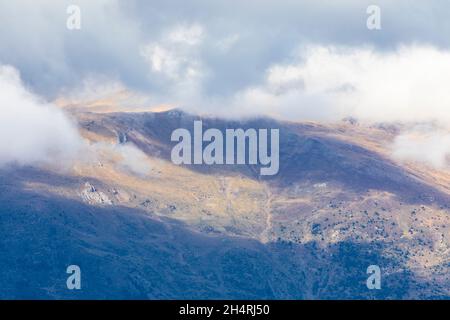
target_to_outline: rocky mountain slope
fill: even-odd
[[[192,129],[193,121],[200,118],[177,110],[155,113],[92,113],[77,109],[71,112],[87,142],[85,153],[73,164],[41,167],[9,167],[0,169],[0,298],[272,298],[289,299],[312,298],[450,298],[450,172],[411,163],[398,163],[391,159],[388,146],[396,134],[396,127],[358,125],[352,121],[330,124],[282,122],[266,118],[238,121],[202,117],[204,128],[280,128],[280,171],[274,177],[260,177],[257,165],[177,166],[170,162],[171,134],[175,128]],[[65,267],[75,263],[82,268],[83,289],[78,291],[67,290]],[[368,290],[366,268],[374,264],[382,268],[382,290]]]

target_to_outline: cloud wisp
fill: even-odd
[[[440,169],[445,169],[450,167],[450,131],[436,128],[429,128],[429,126],[417,126],[402,133],[396,137],[391,147],[393,157],[398,160],[404,162],[412,161],[414,162],[418,162]]]
[[[393,52],[378,52],[370,48],[327,47],[318,45],[307,47],[291,58],[290,62],[274,65],[267,69],[264,83],[241,91],[234,96],[230,105],[240,112],[270,114],[289,119],[328,120],[339,120],[347,116],[353,116],[363,120],[374,122],[416,122],[437,121],[450,126],[450,114],[448,110],[450,103],[450,92],[446,86],[450,81],[450,51],[443,51],[429,46],[403,46]]]
[[[74,124],[63,112],[54,106],[42,100],[24,87],[18,71],[10,66],[0,66],[0,166],[11,164],[26,165],[44,163],[63,163],[70,160],[75,156],[82,144],[82,141]]]

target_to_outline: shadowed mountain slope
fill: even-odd
[[[88,143],[85,152],[75,162],[64,167],[8,167],[0,170],[0,229],[1,233],[0,282],[2,298],[239,298],[246,299],[269,298],[290,299],[313,298],[448,298],[450,294],[449,268],[450,248],[449,185],[450,173],[412,164],[397,163],[390,158],[388,147],[396,132],[391,128],[357,125],[349,123],[327,124],[282,122],[264,118],[236,121],[189,115],[176,110],[158,113],[87,113],[78,111],[72,113]],[[204,128],[275,128],[280,129],[280,171],[276,176],[260,178],[258,166],[176,166],[170,162],[170,135],[175,128],[192,129],[194,119],[202,119]],[[82,268],[83,290],[67,291],[65,268],[73,263]],[[367,266],[377,264],[383,271],[382,290],[372,291],[366,288]]]

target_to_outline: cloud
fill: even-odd
[[[120,159],[119,164],[123,169],[131,171],[131,172],[144,177],[150,173],[151,167],[149,160],[145,153],[139,149],[134,145],[130,143],[122,144],[116,145],[114,150],[120,155]]]
[[[170,74],[179,76],[186,63],[177,63],[181,57],[174,50],[175,44],[189,46],[201,44],[197,49],[196,60],[209,75],[203,78],[202,90],[213,98],[232,95],[247,87],[256,85],[263,81],[264,70],[288,58],[294,47],[301,43],[319,43],[325,46],[348,46],[353,47],[369,44],[379,50],[390,50],[403,43],[427,43],[439,48],[450,48],[450,38],[446,36],[450,31],[447,16],[450,4],[437,0],[412,4],[407,0],[390,1],[382,0],[377,2],[382,11],[382,32],[372,32],[366,29],[367,7],[372,1],[348,0],[335,1],[325,4],[308,0],[252,1],[236,2],[231,5],[228,0],[194,0],[188,4],[181,0],[170,0],[162,2],[103,0],[94,1],[82,0],[75,1],[81,10],[81,30],[66,30],[67,6],[74,4],[71,0],[52,1],[42,0],[37,5],[25,0],[0,1],[0,62],[14,66],[21,71],[24,82],[41,95],[50,98],[57,96],[62,87],[71,87],[91,73],[100,74],[118,79],[131,89],[159,94],[170,89],[172,83],[165,81],[161,82],[161,73],[148,71],[148,55],[141,55],[142,47],[152,43],[159,46],[150,47],[150,55],[154,55],[154,69],[169,69],[173,62],[176,66]]]
[[[102,141],[89,144],[86,144],[86,148],[83,149],[83,154],[80,158],[81,162],[85,164],[96,164],[111,163],[115,170],[121,170],[122,172],[131,173],[142,177],[146,177],[151,173],[152,167],[152,160],[141,150],[137,146],[130,142],[112,143]]]
[[[199,55],[198,48],[202,42],[203,34],[203,29],[199,24],[193,25],[177,25],[170,30],[163,33],[160,40],[148,43],[141,48],[141,54],[149,64],[152,71],[159,75],[163,75],[172,80],[181,81],[191,81],[202,74],[201,65],[198,55]]]
[[[63,163],[72,159],[81,145],[81,140],[75,126],[65,114],[54,106],[42,100],[25,88],[21,81],[18,71],[10,66],[0,66],[0,138],[0,166],[15,163],[22,165],[27,165],[45,163]]]
[[[224,113],[240,115],[269,114],[287,119],[306,120],[339,120],[347,116],[353,116],[362,120],[374,122],[415,122],[436,121],[450,126],[450,114],[447,109],[450,104],[450,92],[447,87],[450,82],[450,51],[441,50],[428,46],[401,46],[395,51],[380,52],[370,48],[337,47],[331,46],[314,45],[301,49],[286,62],[272,65],[266,70],[264,82],[258,86],[252,86],[237,93],[226,103],[229,107]]]
[[[392,151],[393,157],[401,161],[408,162],[408,161],[419,162],[441,169],[449,168],[450,162],[450,132],[447,130],[442,130],[425,127],[416,127],[405,132],[396,137],[392,147]]]
[[[189,103],[198,98],[201,94],[203,82],[207,76],[208,72],[201,60],[200,51],[205,34],[202,26],[198,24],[191,25],[176,25],[162,33],[159,39],[143,45],[140,51],[142,56],[147,62],[149,66],[149,77],[158,77],[160,83],[163,83],[163,87],[155,96],[159,96],[161,103],[168,103],[172,104]]]
[[[126,8],[118,0],[99,0],[94,2],[86,0],[79,0],[75,2],[70,0],[62,0],[57,2],[50,0],[42,0],[37,3],[31,3],[26,0],[18,0],[14,2],[0,1],[0,61],[4,64],[14,65],[20,71],[24,82],[32,87],[34,91],[49,99],[57,95],[62,88],[75,85],[82,79],[91,73],[101,74],[112,77],[116,77],[130,86],[137,88],[144,85],[148,88],[152,84],[146,83],[142,70],[145,63],[139,56],[139,47],[142,35],[136,21],[127,17]],[[79,5],[81,12],[81,30],[67,30],[66,21],[69,16],[66,10],[68,5]]]

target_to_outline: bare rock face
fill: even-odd
[[[106,194],[102,192],[97,190],[91,183],[87,182],[86,182],[81,192],[81,197],[83,201],[89,204],[97,204],[110,205],[114,204],[112,202]]]

